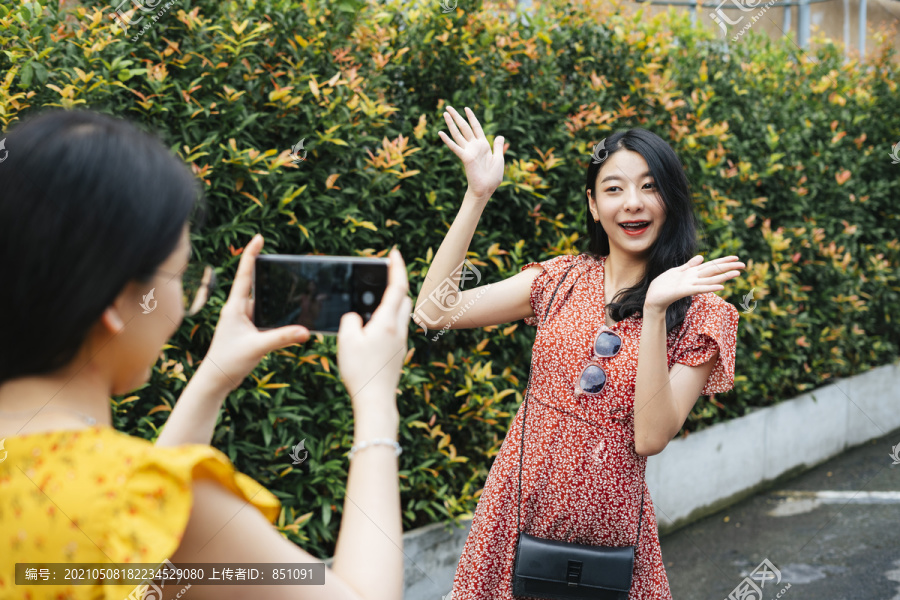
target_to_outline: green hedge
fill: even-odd
[[[893,315],[899,306],[898,173],[888,154],[900,135],[896,96],[898,74],[893,49],[883,46],[864,64],[843,64],[841,51],[822,39],[810,53],[749,33],[727,51],[710,33],[692,28],[685,14],[625,14],[610,5],[556,3],[518,19],[503,6],[465,3],[446,15],[438,2],[337,2],[180,0],[133,42],[140,23],[124,34],[108,16],[113,9],[86,2],[67,14],[31,1],[0,9],[0,119],[4,126],[45,106],[89,108],[129,118],[160,134],[205,183],[212,210],[207,227],[193,236],[195,254],[216,265],[227,290],[242,247],[256,231],[266,235],[266,252],[382,255],[396,242],[406,258],[415,292],[459,205],[466,185],[461,165],[437,137],[445,104],[474,109],[490,139],[501,133],[509,143],[505,181],[489,204],[468,255],[489,283],[515,274],[524,263],[584,249],[582,184],[592,145],[615,129],[642,125],[671,141],[693,182],[704,231],[702,252],[712,257],[734,252],[749,264],[745,276],[729,284],[722,296],[736,305],[753,288],[757,308],[741,318],[735,390],[699,401],[684,429],[694,430],[897,359],[900,327]],[[525,385],[533,330],[520,322],[481,330],[448,332],[435,341],[411,327],[411,348],[400,385],[402,505],[406,529],[471,513]],[[278,494],[285,506],[279,526],[293,540],[321,556],[334,551],[352,433],[350,404],[336,373],[334,339],[321,339],[269,357],[227,401],[213,441],[236,465]],[[114,398],[116,427],[152,440],[208,345],[226,292],[220,289],[207,310],[186,321],[163,352],[148,384],[127,398]],[[301,468],[292,467],[288,451],[303,438],[311,455]],[[302,138],[308,151],[305,161],[293,166],[287,153]]]

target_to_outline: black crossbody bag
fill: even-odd
[[[630,591],[637,543],[639,539],[644,500],[644,494],[642,490],[637,539],[634,546],[618,547],[594,546],[539,538],[523,533],[521,529],[521,495],[525,426],[531,374],[529,380],[524,403],[520,456],[517,527],[518,535],[512,578],[512,595],[563,600],[595,599],[600,600],[627,600]],[[574,263],[564,274],[550,298],[542,323],[546,320],[559,287],[574,266]]]

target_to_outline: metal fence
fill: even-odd
[[[762,3],[758,0],[754,6],[748,6],[747,0],[722,0],[717,3],[688,0],[643,0],[642,4],[685,6],[689,8],[692,23],[696,24],[698,8],[714,8],[715,12],[708,15],[725,30],[725,39],[726,45],[728,40],[727,28],[723,26],[725,22],[732,23],[730,19],[725,18],[723,10],[740,10],[746,12],[752,10]],[[782,31],[787,36],[791,30],[791,6],[798,6],[797,42],[800,48],[808,49],[811,25],[810,18],[810,6],[815,3],[833,1],[831,0],[780,0],[770,5],[774,7],[783,7],[783,20]],[[867,15],[867,0],[859,0],[858,47],[861,60],[865,58]],[[849,58],[850,45],[850,17],[851,11],[850,0],[843,0],[843,34],[845,50],[845,57]],[[519,0],[518,5],[523,8],[531,7],[531,0]]]
[[[725,22],[733,25],[739,22],[728,19],[722,11],[727,10],[740,10],[746,12],[753,10],[762,3],[758,0],[753,6],[749,6],[747,1],[741,2],[737,0],[722,0],[718,3],[706,2],[697,2],[690,0],[647,0],[643,3],[659,5],[688,6],[692,23],[696,24],[697,8],[714,8],[715,12],[709,13],[709,17],[726,31]],[[791,29],[791,6],[798,6],[797,40],[800,47],[804,49],[808,48],[810,33],[810,6],[815,3],[833,1],[831,0],[777,0],[770,6],[777,7],[783,7],[783,20],[782,31],[787,36]],[[867,0],[859,0],[859,48],[860,58],[865,56],[867,14]],[[850,0],[843,0],[845,57],[849,53],[850,47]]]

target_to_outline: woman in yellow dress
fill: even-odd
[[[207,563],[321,563],[285,538],[271,525],[281,509],[278,500],[258,483],[236,471],[225,455],[209,446],[220,405],[269,351],[308,340],[310,332],[296,325],[260,332],[252,323],[251,285],[254,262],[264,242],[257,234],[245,248],[207,354],[178,401],[155,444],[113,430],[109,397],[126,393],[146,383],[161,348],[180,325],[186,312],[182,286],[190,256],[189,222],[201,196],[196,178],[160,141],[124,121],[88,111],[51,111],[23,121],[6,133],[6,159],[0,166],[0,239],[4,284],[0,299],[0,442],[0,599],[246,598],[398,600],[402,595],[402,533],[399,500],[396,389],[406,348],[410,302],[405,267],[398,251],[391,251],[390,283],[381,304],[364,328],[358,314],[344,315],[338,335],[338,366],[352,401],[355,429],[342,522],[333,562],[322,585],[161,585],[159,581],[137,586],[89,578],[86,585],[46,585],[15,580],[15,563],[100,563],[109,565]],[[205,301],[203,285],[188,314]]]

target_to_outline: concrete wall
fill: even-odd
[[[759,410],[742,418],[719,424],[670,443],[663,453],[648,459],[647,478],[656,509],[661,532],[666,532],[711,513],[750,494],[759,486],[789,473],[807,469],[854,446],[884,435],[900,426],[900,366],[889,365],[826,386],[792,400]]]
[[[864,374],[838,381],[797,398],[757,410],[751,414],[672,441],[662,454],[648,458],[647,479],[662,534],[735,503],[776,480],[812,467],[854,446],[884,435],[900,426],[900,366],[896,364],[877,368]],[[466,521],[463,528],[454,529],[449,524],[435,524],[404,534],[405,572],[405,600],[439,600],[450,591],[456,566],[471,523]]]
[[[404,600],[441,600],[451,589],[456,568],[472,521],[466,520],[461,527],[455,527],[448,523],[437,523],[408,532],[404,536],[404,552],[406,556],[404,568]]]

